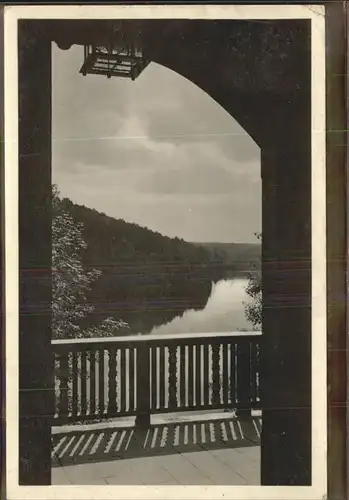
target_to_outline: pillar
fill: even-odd
[[[51,435],[50,420],[53,414],[53,364],[51,348],[51,156],[51,43],[43,37],[42,32],[37,30],[37,23],[28,21],[19,21],[19,237],[20,283],[19,296],[20,308],[19,331],[19,485],[49,485],[51,481]]]
[[[302,99],[286,100],[281,107],[271,107],[271,115],[267,125],[269,138],[262,151],[262,201],[263,239],[262,243],[263,301],[263,337],[261,351],[261,387],[263,414],[261,461],[261,485],[285,485],[304,486],[311,485],[311,265],[311,130],[310,93],[305,90]]]

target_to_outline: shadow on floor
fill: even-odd
[[[251,417],[247,419],[227,418],[153,425],[144,429],[136,427],[111,427],[94,430],[72,430],[52,435],[52,467],[70,465],[152,456],[165,455],[225,448],[238,448],[260,445],[261,422],[260,418]]]

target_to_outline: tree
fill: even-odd
[[[246,319],[252,324],[254,330],[258,331],[262,329],[262,277],[261,270],[259,269],[250,273],[250,274],[246,290],[247,295],[252,299],[249,303],[244,302],[245,314]],[[261,233],[256,233],[257,240],[261,240]]]
[[[99,325],[92,328],[81,328],[82,320],[94,310],[94,306],[87,303],[87,294],[90,290],[92,285],[99,277],[101,273],[94,269],[88,271],[84,269],[82,262],[82,255],[87,246],[83,236],[83,226],[72,217],[64,208],[58,188],[54,185],[52,191],[52,313],[52,329],[54,338],[70,338],[114,335],[122,327],[128,327],[123,321],[107,318]]]

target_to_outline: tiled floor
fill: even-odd
[[[134,458],[104,462],[65,466],[53,468],[52,479],[52,485],[80,484],[85,485],[172,485],[260,485],[260,446],[235,449],[208,450],[163,456]]]
[[[194,416],[190,419],[174,422],[167,420],[153,424],[150,428],[141,430],[132,426],[101,425],[56,430],[53,435],[53,457],[52,484],[113,485],[254,485],[260,484],[260,431],[261,419],[257,417],[242,421],[225,415],[210,415],[205,418]]]

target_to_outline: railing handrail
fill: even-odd
[[[150,415],[155,413],[232,408],[248,412],[260,406],[259,391],[259,355],[261,342],[263,337],[260,332],[225,332],[218,333],[163,335],[150,335],[126,337],[53,340],[52,347],[55,363],[55,383],[57,398],[56,418],[62,420],[79,421],[88,419],[111,418],[126,415],[136,415],[138,425],[148,426],[150,422]]]
[[[100,344],[121,343],[126,344],[133,343],[150,342],[165,341],[174,342],[172,341],[203,339],[210,339],[214,338],[221,339],[235,337],[258,337],[262,335],[261,331],[235,331],[231,332],[188,333],[172,334],[158,334],[138,335],[126,336],[104,337],[85,338],[67,339],[55,339],[51,341],[52,346],[79,344],[88,345]]]

